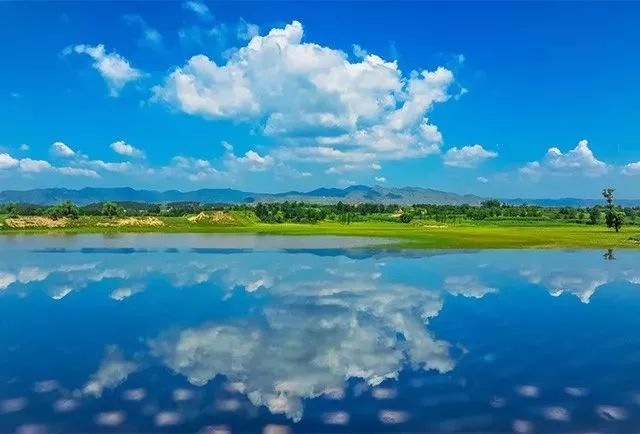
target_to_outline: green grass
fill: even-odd
[[[407,224],[379,221],[355,222],[348,225],[334,222],[323,222],[316,224],[273,224],[259,223],[252,214],[236,212],[231,214],[236,219],[235,223],[218,224],[206,222],[193,223],[184,217],[161,217],[164,226],[137,226],[105,227],[97,224],[111,221],[103,217],[84,217],[70,222],[68,226],[60,228],[11,229],[5,227],[0,228],[0,233],[10,234],[21,233],[39,234],[46,233],[74,234],[81,233],[244,233],[294,235],[331,235],[375,237],[393,239],[395,248],[445,248],[449,249],[464,248],[640,248],[640,226],[625,226],[619,234],[602,226],[533,221],[520,222],[514,221],[492,221],[479,223],[465,222],[438,227],[439,223],[418,221]],[[0,216],[0,223],[6,216]]]

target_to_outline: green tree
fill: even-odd
[[[60,204],[52,207],[47,210],[48,215],[55,219],[65,217],[73,219],[77,219],[80,214],[80,210],[70,199]]]
[[[4,213],[10,215],[16,215],[18,211],[18,207],[16,203],[8,203],[4,205],[3,210]]]
[[[613,201],[614,197],[614,189],[610,188],[603,189],[602,194],[605,199],[607,203],[607,209],[605,217],[606,225],[610,228],[614,228],[617,233],[624,223],[625,215],[622,211],[614,209]]]
[[[124,208],[116,203],[111,202],[107,202],[103,204],[101,212],[102,215],[112,218],[117,217],[124,215]]]
[[[613,202],[615,189],[610,188],[607,188],[603,189],[602,194],[606,201],[609,208],[613,208]]]
[[[625,213],[621,211],[617,210],[608,210],[606,217],[606,223],[609,228],[614,228],[617,233],[624,223],[625,217]]]
[[[407,224],[411,222],[413,218],[413,217],[411,214],[407,213],[402,213],[399,218],[400,222]]]
[[[599,208],[594,206],[590,209],[589,214],[589,223],[593,225],[597,224],[600,218],[600,210]]]

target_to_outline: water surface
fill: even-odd
[[[357,249],[371,240],[324,237],[293,242],[291,237],[121,236],[0,237],[0,432],[257,432],[261,433],[410,432],[638,432],[640,422],[640,254],[633,251],[395,251]]]

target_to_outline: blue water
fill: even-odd
[[[367,433],[381,432],[640,432],[640,251],[538,251],[532,250],[432,251],[359,250],[368,240],[359,239],[148,235],[144,236],[0,237],[0,432],[42,433],[51,432]]]

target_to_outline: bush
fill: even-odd
[[[411,222],[413,220],[413,216],[412,215],[407,213],[403,213],[399,218],[400,222],[407,224]]]
[[[65,217],[67,218],[76,219],[79,217],[80,213],[79,209],[72,201],[68,200],[60,204],[47,209],[47,215],[53,219],[57,219]]]
[[[101,212],[103,216],[111,217],[109,218],[119,217],[123,216],[125,212],[123,207],[116,204],[112,202],[108,202],[103,204]]]

